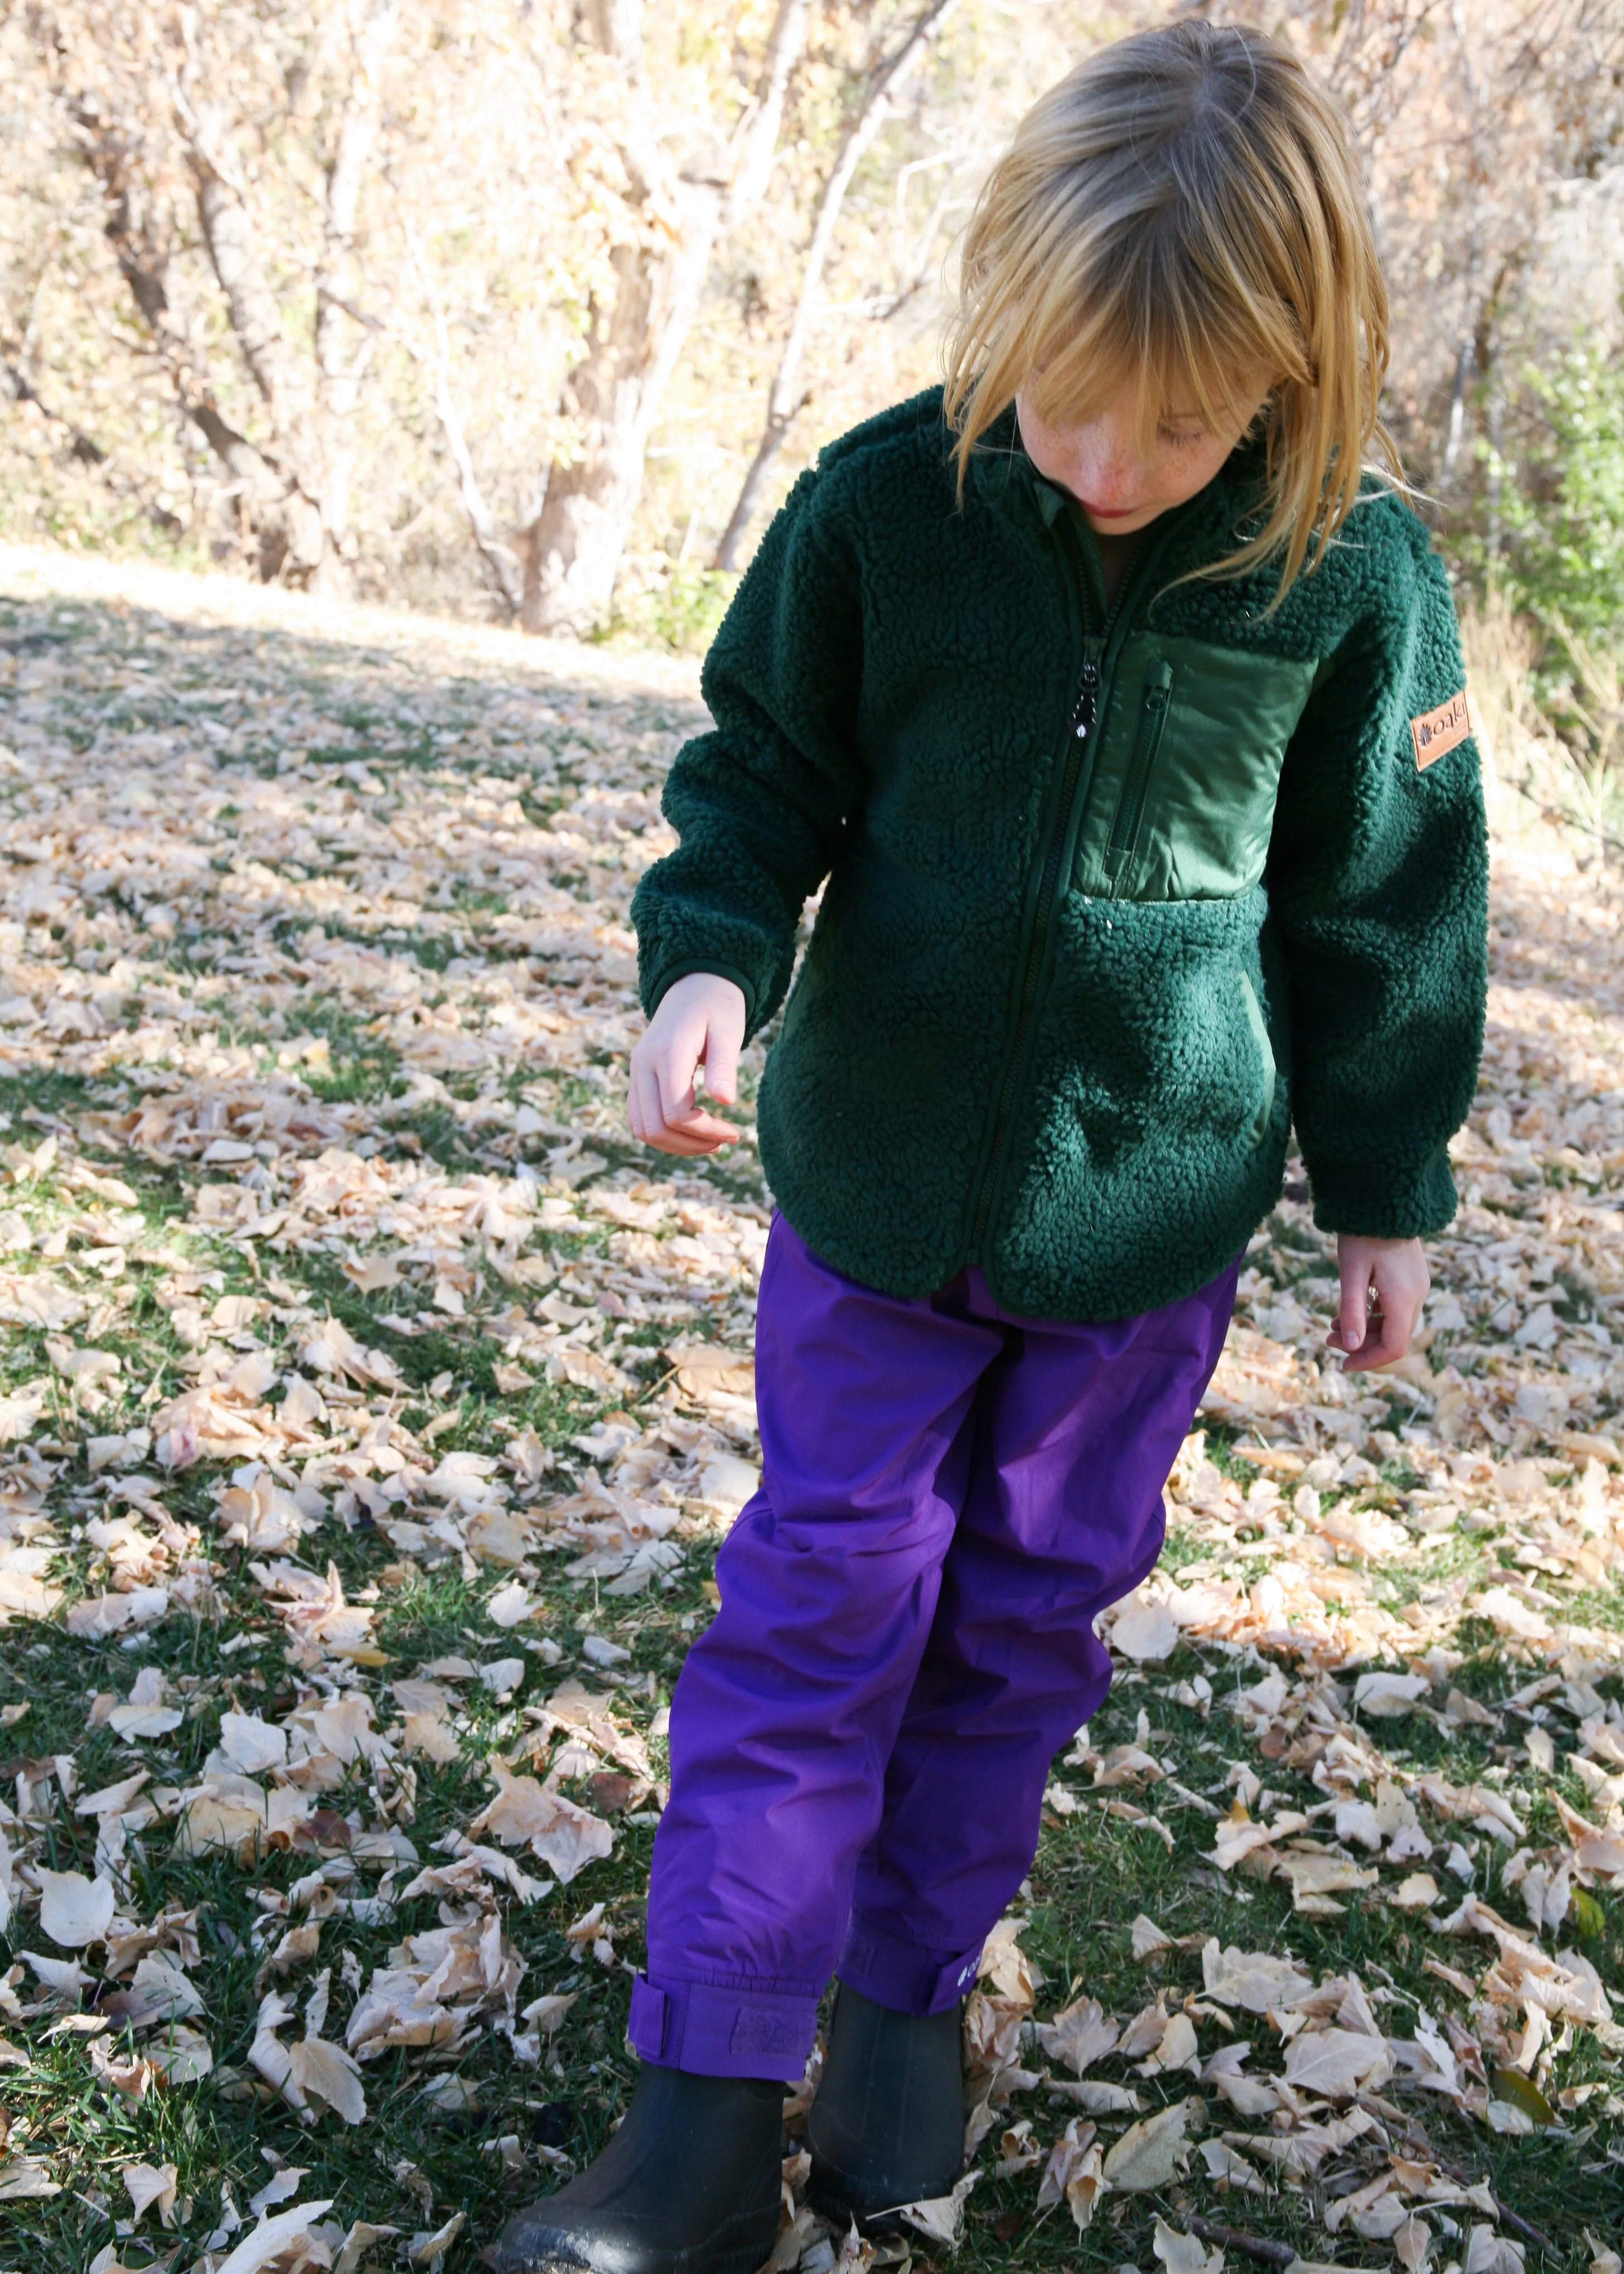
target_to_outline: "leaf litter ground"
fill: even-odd
[[[702,714],[688,669],[17,550],[0,558],[0,2250],[5,2264],[250,2274],[477,2264],[511,2208],[591,2157],[623,2107],[634,2069],[622,2034],[665,1770],[665,1711],[684,1648],[714,1608],[713,1547],[756,1480],[750,1321],[770,1209],[751,1148],[697,1168],[655,1160],[623,1133],[624,1059],[637,1029],[629,890],[663,846],[661,770]],[[1481,1096],[1456,1151],[1464,1205],[1435,1257],[1425,1345],[1395,1375],[1347,1381],[1320,1355],[1335,1268],[1297,1175],[1251,1251],[1227,1354],[1169,1487],[1169,1554],[1111,1623],[1116,1689],[1053,1773],[1039,1856],[967,2007],[966,2181],[876,2248],[828,2233],[804,2206],[805,2156],[791,2152],[777,2268],[1337,2265],[1508,2274],[1532,2264],[1617,2274],[1624,2209],[1624,1681],[1623,902],[1583,848],[1538,829],[1496,844],[1493,1000]],[[817,2065],[790,2105],[793,2150]]]

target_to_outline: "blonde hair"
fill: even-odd
[[[1388,305],[1369,214],[1347,131],[1333,100],[1282,42],[1253,29],[1189,21],[1122,39],[1081,63],[1029,109],[981,192],[964,243],[959,309],[949,343],[945,398],[961,489],[978,440],[1029,382],[1034,409],[1044,420],[1084,421],[1124,386],[1138,389],[1141,449],[1170,410],[1218,427],[1246,419],[1264,374],[1274,380],[1263,410],[1263,523],[1207,573],[1233,576],[1282,553],[1276,602],[1299,574],[1315,568],[1355,504],[1366,467],[1402,485],[1396,451],[1377,407],[1388,359]]]

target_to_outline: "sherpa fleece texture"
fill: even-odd
[[[1323,563],[1267,615],[1273,577],[1175,582],[1229,550],[1258,501],[1258,459],[1244,449],[1192,503],[1155,525],[1160,552],[1127,591],[1116,640],[1106,645],[1097,566],[1080,522],[1026,459],[1011,415],[995,429],[959,502],[938,390],[857,427],[799,480],[765,538],[708,655],[703,686],[716,728],[686,745],[670,772],[663,807],[681,841],[643,877],[633,902],[645,1010],[682,974],[718,971],[741,984],[754,1033],[786,998],[804,901],[828,885],[758,1101],[762,1161],[778,1204],[813,1251],[849,1276],[897,1296],[924,1297],[975,1259],[1001,1305],[1034,1317],[1108,1320],[1154,1307],[1206,1284],[1235,1256],[1276,1199],[1294,1119],[1322,1230],[1398,1238],[1436,1231],[1455,1206],[1446,1145],[1469,1109],[1482,1041],[1486,974],[1486,845],[1476,746],[1470,737],[1421,769],[1409,727],[1464,686],[1453,603],[1424,525],[1390,493],[1366,495]],[[1223,839],[1230,827],[1260,873],[1235,854],[1233,888],[1167,898],[1141,885],[1144,842]],[[1258,716],[1276,719],[1279,748],[1247,751],[1245,724],[1207,731],[1207,690],[1255,674]],[[1086,847],[1104,839],[1104,799],[1135,848],[1128,868],[1101,885]],[[1081,764],[1073,731],[1080,684],[1103,661],[1100,714]]]

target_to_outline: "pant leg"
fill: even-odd
[[[943,2011],[966,1984],[944,1977],[944,1962],[979,1946],[1019,1886],[1036,1848],[1042,1793],[1055,1753],[1102,1703],[1111,1676],[1109,1653],[1094,1631],[1094,1616],[1136,1585],[1154,1565],[1163,1540],[1162,1487],[1215,1366],[1233,1306],[1236,1269],[1196,1295],[1129,1321],[1105,1325],[1026,1322],[1011,1334],[1006,1353],[982,1382],[968,1489],[944,1571],[929,1638],[887,1769],[883,1818],[857,1869],[852,1931],[839,1969],[841,1979],[898,2011]]]
[[[631,2039],[643,2058],[704,2074],[800,2077],[815,2034],[816,2005],[846,1937],[855,1862],[880,1820],[885,1768],[925,1645],[966,1480],[975,1386],[1005,1338],[996,1321],[955,1314],[953,1291],[904,1303],[846,1280],[814,1256],[780,1216],[770,1236],[758,1312],[756,1370],[764,1479],[718,1555],[720,1612],[688,1654],[672,1703],[672,1795],[656,1837],[649,1908],[647,1976],[634,1992]]]

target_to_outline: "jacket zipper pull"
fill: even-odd
[[[1096,720],[1100,681],[1100,666],[1096,658],[1090,655],[1084,663],[1081,685],[1071,714],[1070,725],[1073,735],[1079,741],[1086,740]]]

